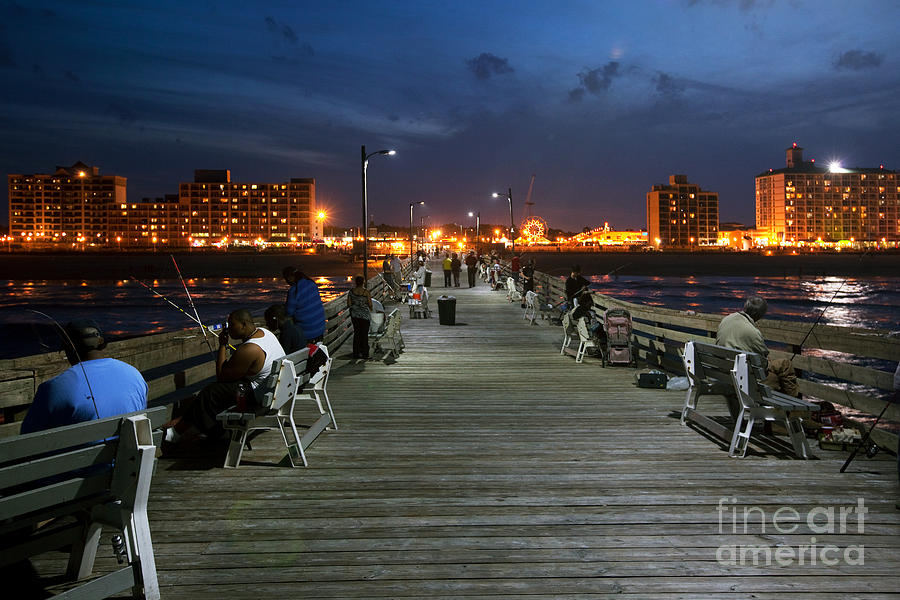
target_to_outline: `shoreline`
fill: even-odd
[[[767,256],[756,253],[712,253],[562,252],[527,252],[522,253],[523,261],[534,257],[537,270],[560,276],[567,276],[572,265],[579,264],[585,276],[613,274],[620,276],[746,276],[808,278],[827,276],[852,277],[900,277],[900,253],[854,253],[778,254]],[[89,281],[127,279],[130,275],[140,279],[178,279],[169,254],[35,254],[0,254],[0,280],[70,280]],[[284,266],[297,266],[309,276],[351,276],[363,273],[361,261],[352,262],[350,255],[335,254],[246,253],[186,253],[175,255],[184,278],[257,277],[280,277]],[[369,262],[370,276],[381,271],[379,260]]]

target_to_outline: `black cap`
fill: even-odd
[[[78,350],[90,350],[101,349],[103,346],[103,335],[101,330],[95,321],[89,319],[73,320],[65,325],[65,331],[66,334]]]

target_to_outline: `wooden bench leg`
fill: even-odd
[[[286,447],[288,451],[288,456],[293,468],[298,466],[296,459],[300,459],[300,461],[305,468],[308,464],[303,447],[302,439],[297,430],[292,412],[288,417],[279,417],[277,420]],[[288,422],[293,438],[293,443],[289,442],[285,428],[284,420]]]
[[[248,433],[246,429],[240,430],[236,429],[231,432],[231,440],[225,457],[224,468],[238,468]]]
[[[67,576],[75,580],[79,580],[89,576],[92,572],[100,540],[102,529],[102,524],[92,520],[88,523],[85,523],[81,541],[73,544],[69,559],[67,570]]]
[[[698,399],[700,395],[700,384],[698,383],[691,386],[687,392],[685,403],[681,416],[681,425],[686,426],[687,417],[690,411],[695,411],[697,406]]]
[[[795,453],[798,458],[809,459],[809,448],[804,430],[803,429],[801,419],[794,417],[785,420],[786,427],[790,437]]]
[[[742,409],[739,414],[736,421],[728,456],[741,458],[745,457],[750,437],[755,420],[755,417]],[[745,414],[747,415],[747,420],[746,427],[742,427]]]

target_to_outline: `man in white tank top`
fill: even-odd
[[[177,443],[183,435],[193,428],[202,433],[215,436],[221,430],[215,416],[234,404],[241,383],[248,383],[253,391],[269,376],[273,361],[284,356],[285,352],[274,334],[266,329],[256,326],[249,311],[243,308],[232,312],[228,318],[228,324],[219,337],[219,344],[216,360],[216,373],[217,381],[207,386],[186,403],[183,414],[169,422],[166,437],[166,442]],[[229,358],[227,353],[229,338],[242,341]]]

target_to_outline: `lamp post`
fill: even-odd
[[[509,204],[510,226],[510,236],[512,244],[512,251],[515,252],[515,233],[513,217],[512,204],[511,202],[512,198],[511,188],[508,188],[508,191],[506,195]],[[495,192],[491,195],[495,198],[501,197],[499,196],[501,195]]]
[[[367,182],[367,173],[368,159],[377,155],[389,155],[391,156],[396,154],[396,150],[381,150],[367,154],[365,145],[361,145],[361,152],[362,214],[362,222],[364,242],[364,258],[363,275],[365,280],[368,281],[367,273],[368,261],[368,229]]]
[[[409,204],[410,211],[409,230],[410,254],[410,264],[412,264],[413,248],[413,209],[415,205],[424,205],[425,203],[423,200],[418,202],[414,202]]]
[[[470,211],[468,214],[469,217],[475,217],[475,246],[476,254],[479,250],[480,234],[480,212],[474,213]]]

